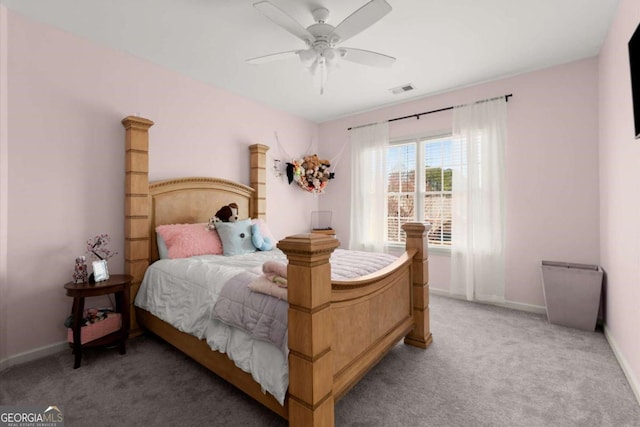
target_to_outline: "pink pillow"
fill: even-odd
[[[168,257],[172,259],[179,258],[184,258],[198,255],[215,254],[221,254],[223,253],[221,240],[216,230],[208,230],[206,222],[196,224],[179,224],[163,225],[156,227],[156,232],[163,238],[168,250]]]

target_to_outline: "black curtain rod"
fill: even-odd
[[[401,117],[393,118],[386,121],[391,122],[415,117],[415,118],[419,120],[420,116],[435,113],[455,109],[454,105],[449,107],[443,108],[429,111],[405,116]],[[477,101],[475,103],[485,102],[491,100],[502,98],[502,97],[498,97]],[[505,101],[508,102],[508,99],[514,95],[508,94],[504,95]],[[360,126],[356,126],[355,128],[366,126],[369,125],[362,125]],[[355,127],[350,127],[346,130],[351,130]]]

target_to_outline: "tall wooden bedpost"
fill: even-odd
[[[289,335],[289,425],[309,427],[334,426],[333,367],[331,347],[333,330],[330,306],[332,285],[329,258],[340,242],[335,238],[317,234],[307,234],[287,237],[276,245],[288,256],[288,295],[289,309],[288,313]]]
[[[125,273],[133,277],[131,292],[131,300],[132,304],[146,270],[149,264],[149,213],[148,198],[149,194],[148,165],[149,138],[148,130],[154,123],[150,120],[138,117],[130,116],[121,121],[127,131],[125,136],[126,146],[125,171],[126,175],[125,190]],[[131,333],[135,335],[139,332],[134,312],[133,305],[131,309]]]
[[[413,260],[412,268],[413,280],[412,288],[413,292],[413,315],[416,326],[405,338],[404,342],[406,344],[422,348],[426,348],[432,343],[432,336],[430,331],[429,316],[429,279],[428,256],[428,239],[427,234],[431,227],[429,223],[406,223],[402,227],[406,234],[406,250],[415,249],[416,251]]]
[[[250,185],[255,191],[252,206],[251,218],[260,218],[266,220],[266,199],[267,193],[266,188],[266,169],[267,161],[266,154],[269,149],[267,145],[255,144],[250,146],[249,145],[250,155]]]

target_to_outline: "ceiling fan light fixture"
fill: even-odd
[[[333,62],[337,57],[335,50],[331,48],[326,48],[328,49],[323,50],[320,56],[326,60],[328,62]]]
[[[303,50],[298,52],[298,54],[299,58],[305,67],[309,68],[313,63],[316,60],[317,56],[316,52],[312,49],[306,49],[308,50]]]
[[[267,0],[263,0],[253,4],[254,8],[278,25],[307,44],[308,49],[284,52],[250,59],[249,62],[257,64],[279,59],[283,59],[296,55],[313,76],[315,81],[320,83],[320,93],[323,93],[329,71],[336,67],[341,59],[368,66],[381,67],[390,66],[396,59],[380,53],[361,49],[347,48],[336,48],[335,45],[354,36],[372,25],[392,10],[391,6],[384,0],[370,0],[346,18],[336,26],[325,23],[329,15],[329,9],[322,7],[317,7],[312,13],[315,23],[306,28],[301,25],[285,12]]]

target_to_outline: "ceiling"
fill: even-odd
[[[309,73],[296,58],[259,65],[246,64],[246,59],[278,52],[306,48],[302,41],[278,26],[251,6],[255,0],[0,0],[10,9],[39,21],[61,28],[106,46],[125,51],[154,63],[259,102],[317,122],[321,122],[391,104],[597,55],[607,33],[619,0],[387,0],[393,10],[379,21],[345,42],[344,46],[376,51],[398,58],[391,68],[378,69],[344,61],[330,74],[322,96]],[[314,23],[310,12],[320,5],[330,10],[327,23],[335,26],[369,0],[269,0],[305,27]],[[389,89],[412,82],[416,89],[396,96]]]

